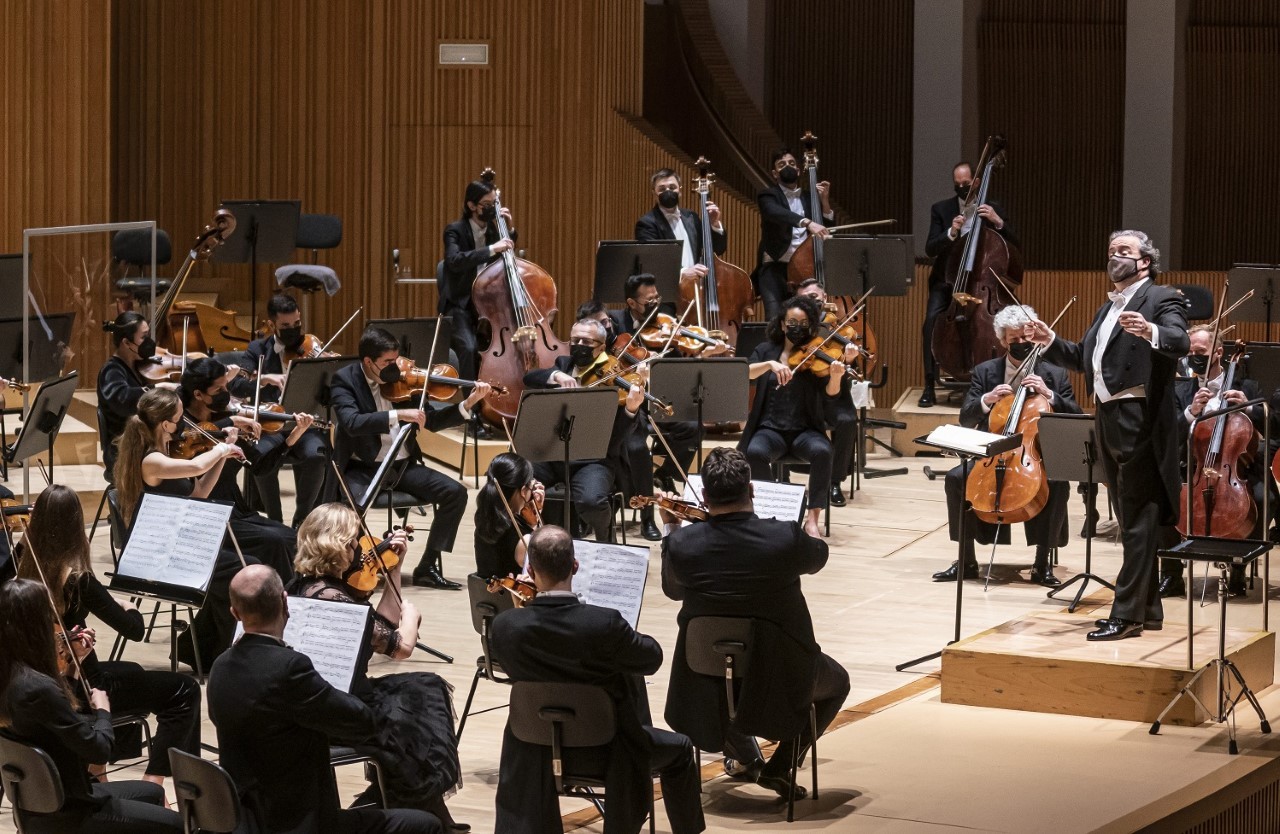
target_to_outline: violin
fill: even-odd
[[[807,371],[820,378],[829,378],[832,364],[839,362],[843,364],[843,348],[833,349],[828,347],[830,343],[837,341],[837,332],[862,310],[861,306],[842,321],[837,323],[827,335],[815,335],[802,345],[794,346],[787,355],[787,364],[794,371]],[[846,372],[856,378],[860,376],[853,368],[846,366]]]
[[[0,380],[9,388],[19,392],[28,392],[32,386],[29,384],[18,382],[17,380],[4,378]]]
[[[0,517],[5,528],[12,533],[20,532],[26,529],[30,522],[32,505],[19,503],[16,498],[2,498],[0,502]]]
[[[296,348],[285,347],[281,363],[287,368],[296,359],[328,358],[340,356],[340,354],[326,349],[362,311],[362,307],[356,310],[337,330],[328,342],[322,342],[316,334],[307,333]],[[265,338],[276,334],[275,324],[270,320],[265,320],[260,328]]]
[[[616,386],[619,392],[619,405],[625,404],[632,385],[640,386],[644,393],[644,399],[656,409],[667,416],[674,414],[674,408],[645,390],[645,383],[639,372],[626,370],[618,358],[606,354],[605,361],[593,366],[587,370],[579,380],[582,387],[589,388],[610,384]]]
[[[707,207],[714,175],[709,171],[710,163],[705,157],[699,157],[695,164],[699,173],[696,182],[699,198],[702,248],[701,261],[707,268],[707,274],[700,278],[682,279],[680,285],[680,298],[683,303],[693,304],[696,310],[695,325],[720,342],[729,345],[735,344],[740,323],[751,316],[755,294],[749,275],[741,268],[724,260],[715,254],[709,213]]]
[[[421,397],[425,387],[428,398],[440,401],[450,400],[458,390],[474,388],[476,381],[458,378],[458,371],[453,366],[442,363],[431,366],[429,373],[420,368],[408,357],[401,356],[396,359],[400,372],[400,379],[392,383],[380,383],[382,396],[391,402],[403,402],[415,397]],[[492,385],[489,397],[506,395],[508,389],[502,385]]]
[[[642,509],[650,505],[656,506],[683,521],[697,522],[706,521],[709,515],[706,509],[692,502],[668,497],[664,495],[645,496],[637,495],[630,498],[629,506],[634,509]]]
[[[135,364],[133,369],[144,382],[153,384],[160,382],[180,382],[182,373],[187,362],[209,357],[206,353],[193,351],[184,355],[173,353],[162,347],[157,347],[155,355],[149,359],[138,360]]]
[[[660,312],[654,318],[653,322],[641,330],[636,336],[647,350],[662,350],[670,344],[675,346],[682,354],[689,356],[697,356],[707,348],[723,345],[727,348],[727,355],[732,354],[732,347],[729,343],[727,334],[721,331],[711,331],[699,326],[682,325],[674,316]]]
[[[189,460],[212,449],[220,442],[225,441],[226,435],[225,430],[218,428],[213,422],[202,422],[194,427],[186,429],[171,440],[169,452],[170,457]]]
[[[651,352],[639,338],[638,334],[625,333],[617,335],[608,349],[609,353],[626,365],[634,366],[651,358]]]
[[[486,589],[493,594],[510,593],[515,607],[522,607],[532,600],[537,594],[537,588],[535,584],[528,580],[512,577],[491,577],[486,584]]]
[[[383,568],[389,570],[399,564],[400,558],[391,548],[391,538],[380,539],[364,533],[359,540],[360,556],[354,559],[342,576],[343,581],[353,590],[368,598],[377,587],[380,572]],[[406,525],[404,528],[411,542],[414,529],[411,525]]]
[[[229,413],[245,416],[258,422],[263,433],[276,433],[282,430],[286,423],[297,419],[297,414],[286,412],[280,403],[261,403],[256,412],[253,407],[242,404],[237,405],[231,409]],[[331,422],[315,418],[312,423],[312,427],[327,431],[333,426]]]

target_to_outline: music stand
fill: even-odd
[[[453,321],[448,315],[432,318],[414,318],[378,319],[369,321],[368,326],[381,328],[392,334],[400,344],[400,353],[414,361],[420,368],[426,368],[436,364],[449,362],[449,354],[453,333]],[[434,340],[435,354],[428,359],[427,354],[431,349]],[[441,334],[436,339],[435,332],[438,327]]]
[[[1257,383],[1263,396],[1268,397],[1280,387],[1280,343],[1248,343],[1244,351],[1247,377]]]
[[[1041,454],[1047,479],[1051,481],[1073,481],[1087,484],[1086,498],[1088,518],[1095,517],[1097,494],[1094,467],[1098,460],[1094,416],[1084,414],[1055,414],[1042,414],[1039,424]],[[1086,525],[1085,570],[1047,593],[1047,598],[1053,598],[1079,580],[1080,586],[1067,610],[1073,614],[1080,602],[1088,582],[1092,580],[1114,592],[1116,586],[1091,571],[1091,559],[1093,532],[1092,525]]]
[[[1249,322],[1265,322],[1266,341],[1272,341],[1271,329],[1275,302],[1280,291],[1280,265],[1260,264],[1235,264],[1227,273],[1231,285],[1241,296],[1251,289],[1255,291],[1254,296],[1233,311],[1231,318],[1236,321]]]
[[[667,299],[678,299],[682,254],[680,240],[642,242],[632,241],[598,241],[596,254],[593,299],[605,303],[625,303],[625,284],[628,277],[635,274],[648,273],[653,275],[659,295]]]
[[[54,447],[57,436],[75,392],[79,373],[73,372],[65,376],[42,384],[26,413],[21,430],[12,448],[5,450],[6,463],[25,463],[31,457],[47,451],[49,481],[53,483]],[[26,493],[26,481],[24,477],[24,493]]]
[[[744,422],[747,418],[749,409],[749,359],[737,357],[712,357],[708,358],[664,358],[653,361],[650,370],[650,390],[652,395],[672,406],[675,412],[665,419],[672,421],[696,421],[699,428],[697,454],[699,469],[703,458],[702,446],[706,423]]]
[[[214,250],[212,260],[219,263],[249,263],[251,276],[251,321],[256,322],[257,286],[257,263],[287,263],[297,247],[297,231],[301,204],[301,200],[223,200],[220,208],[230,210],[236,219],[236,227],[230,236]]]
[[[325,421],[332,422],[331,407],[329,393],[332,377],[345,367],[359,361],[356,356],[304,358],[294,360],[289,366],[284,390],[281,394],[280,403],[286,413],[324,414]]]
[[[618,389],[612,386],[606,388],[547,389],[525,390],[522,394],[512,435],[512,445],[529,462],[562,462],[564,467],[564,528],[572,531],[572,498],[570,462],[576,460],[599,460],[607,457],[618,401]]]
[[[992,457],[1021,446],[1022,434],[1018,433],[982,443],[980,439],[988,434],[955,426],[946,428],[958,429],[965,434],[979,440],[971,447],[931,440],[932,435],[915,438],[913,442],[954,454],[960,458],[962,469],[962,483],[966,483],[973,461]],[[971,506],[967,498],[962,500],[959,515],[958,543],[954,637],[947,645],[960,641],[961,637],[964,573],[964,544],[967,535],[966,522]],[[942,656],[942,649],[895,666],[895,671],[901,671]]]

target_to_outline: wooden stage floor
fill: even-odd
[[[929,574],[950,564],[956,549],[948,539],[942,480],[926,480],[923,466],[946,470],[947,462],[934,458],[907,458],[908,475],[868,481],[847,507],[832,510],[831,559],[823,572],[803,582],[822,648],[848,669],[853,686],[840,727],[821,740],[820,801],[797,803],[797,822],[788,828],[774,795],[718,777],[720,764],[710,755],[703,759],[708,830],[881,831],[1132,831],[1204,791],[1273,760],[1280,749],[1280,739],[1260,735],[1256,718],[1247,710],[1239,714],[1241,756],[1228,757],[1224,727],[1166,727],[1160,736],[1148,736],[1146,724],[944,704],[939,699],[937,660],[900,673],[894,665],[942,648],[953,634],[954,585],[931,583]],[[474,709],[494,711],[470,717],[460,748],[465,787],[448,802],[456,818],[479,832],[493,831],[493,800],[505,710],[506,688],[481,682]],[[458,658],[452,666],[419,655],[404,663],[375,662],[374,674],[415,669],[436,671],[454,684],[456,707],[461,710],[479,651],[464,593],[406,589],[424,614],[422,641]],[[970,635],[1033,612],[1063,612],[1067,603],[1047,600],[1043,589],[1026,581],[1034,553],[1014,530],[1014,546],[999,548],[989,590],[979,582],[966,582],[962,634]],[[663,597],[658,580],[659,549],[654,546],[640,627],[669,650],[675,645],[677,604]],[[1083,568],[1082,505],[1073,491],[1070,514],[1072,541],[1062,552],[1058,576],[1064,580]],[[445,575],[460,581],[471,568],[472,504],[460,530],[458,552],[446,556]],[[1118,545],[1103,537],[1094,541],[1094,572],[1112,579],[1120,563]],[[1232,627],[1261,627],[1260,590],[1230,609]],[[167,669],[167,644],[131,644],[125,659]],[[1090,619],[1108,613],[1110,593],[1093,586],[1077,614]],[[654,716],[660,718],[668,684],[668,663],[648,681]],[[343,797],[353,796],[361,784],[358,767],[339,776]],[[102,529],[92,548],[100,572],[111,568]],[[1170,629],[1186,622],[1186,601],[1165,606]],[[1270,716],[1280,715],[1280,694],[1274,686],[1261,699]],[[564,812],[573,824],[591,818],[579,804],[563,801]],[[1211,602],[1197,613],[1197,623],[1216,625],[1217,609]],[[284,476],[286,518],[291,512],[289,475]],[[0,831],[14,830],[6,804]],[[100,626],[100,643],[109,647],[114,635]],[[215,744],[215,732],[206,719],[204,741]],[[658,831],[668,830],[665,813],[658,811]],[[598,819],[581,830],[602,831]]]

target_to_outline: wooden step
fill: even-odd
[[[960,404],[964,401],[960,396],[949,402],[945,389],[938,389],[938,403],[933,407],[921,408],[917,403],[923,391],[922,387],[913,387],[905,390],[892,407],[890,419],[906,423],[906,429],[893,431],[892,446],[904,455],[912,456],[929,450],[914,442],[915,438],[928,434],[936,427],[946,424],[958,424],[960,419]]]

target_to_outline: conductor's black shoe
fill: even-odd
[[[936,396],[934,386],[927,382],[917,403],[918,407],[924,408],[933,407],[936,403]]]
[[[933,581],[938,582],[948,582],[957,581],[959,571],[958,562],[953,562],[948,569],[934,573],[932,576]],[[966,579],[978,579],[978,567],[976,563],[966,565],[964,573]]]
[[[413,585],[419,587],[426,587],[444,590],[461,590],[462,586],[458,583],[446,579],[434,565],[424,569],[420,567],[414,571],[412,578]]]
[[[1030,579],[1032,583],[1041,585],[1047,587],[1057,587],[1061,585],[1061,581],[1054,574],[1051,566],[1042,570],[1038,569],[1032,569]]]
[[[1163,628],[1163,621],[1159,620],[1148,620],[1143,623],[1143,631],[1161,631]],[[1109,618],[1097,619],[1094,623],[1096,628],[1102,628],[1112,621]]]
[[[1113,641],[1133,637],[1141,636],[1143,629],[1143,623],[1117,619],[1110,619],[1096,630],[1087,634],[1087,641]]]
[[[1162,575],[1158,584],[1158,593],[1161,598],[1166,598],[1186,595],[1185,580],[1180,576]]]
[[[839,485],[833,485],[831,488],[830,498],[829,498],[831,506],[841,507],[846,506],[846,499]]]

